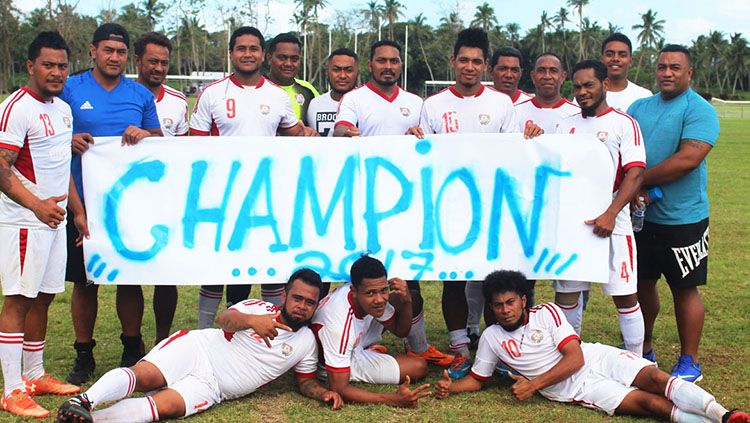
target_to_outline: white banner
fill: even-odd
[[[91,237],[84,245],[88,277],[100,284],[222,284],[283,282],[298,267],[312,267],[327,281],[347,281],[350,264],[365,251],[383,261],[392,276],[421,280],[483,279],[488,272],[499,269],[521,270],[531,279],[556,278],[604,282],[607,278],[609,241],[595,236],[584,221],[598,216],[610,204],[614,171],[607,149],[592,137],[577,135],[546,135],[530,142],[518,134],[452,135],[419,140],[409,136],[346,139],[235,137],[151,138],[133,146],[121,146],[119,138],[101,138],[83,156],[84,191]]]

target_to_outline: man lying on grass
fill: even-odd
[[[601,410],[609,414],[624,414],[648,416],[675,422],[715,422],[750,423],[750,415],[739,411],[729,411],[719,404],[711,394],[694,384],[672,376],[660,370],[651,362],[631,352],[600,344],[582,343],[573,328],[565,319],[560,308],[553,303],[542,304],[532,308],[526,308],[527,280],[522,273],[509,271],[497,271],[488,275],[484,282],[483,293],[498,322],[485,330],[480,339],[475,362],[469,375],[456,381],[451,381],[446,372],[434,388],[434,395],[441,400],[454,393],[477,391],[489,380],[499,361],[513,371],[512,378],[516,381],[511,389],[517,400],[526,400],[538,392],[548,400],[570,402]]]
[[[340,409],[344,404],[339,394],[325,389],[315,379],[317,367],[317,350],[314,335],[307,326],[317,307],[320,289],[322,285],[320,275],[309,269],[301,269],[294,273],[286,284],[281,308],[259,300],[248,300],[228,308],[217,320],[221,328],[178,332],[156,345],[144,358],[131,368],[117,368],[106,373],[86,392],[72,398],[61,405],[57,414],[57,422],[90,422],[100,420],[130,422],[148,422],[195,414],[223,401],[245,396],[294,368],[300,393],[308,397],[331,403],[334,409]],[[157,391],[142,398],[125,399],[100,411],[90,411],[101,404],[126,398],[134,392],[146,392]]]

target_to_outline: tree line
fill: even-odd
[[[501,21],[490,2],[477,5],[470,22],[463,22],[456,10],[447,12],[436,26],[429,25],[423,12],[406,19],[406,6],[396,0],[370,0],[363,9],[335,10],[332,16],[322,20],[321,14],[328,6],[328,0],[295,0],[295,11],[289,19],[306,45],[304,67],[308,80],[320,89],[327,89],[325,61],[330,48],[349,47],[366,58],[370,44],[379,38],[389,38],[404,44],[408,26],[408,89],[420,93],[426,80],[454,80],[448,58],[457,33],[465,27],[479,27],[488,32],[492,49],[510,44],[522,51],[525,59],[521,88],[534,91],[528,73],[534,57],[551,50],[559,55],[568,70],[579,60],[599,57],[601,43],[609,34],[629,29],[637,31],[637,39],[632,40],[635,61],[628,78],[655,91],[655,62],[659,49],[669,41],[664,32],[665,21],[650,9],[641,14],[641,22],[627,29],[608,22],[606,26],[585,16],[589,0],[569,0],[557,10],[542,12],[537,25],[522,34],[518,23]],[[157,30],[166,33],[174,44],[170,74],[188,75],[194,71],[223,71],[227,69],[228,32],[242,25],[256,26],[265,33],[271,20],[269,0],[243,0],[209,9],[206,0],[177,0],[171,3],[154,0],[140,0],[115,9],[102,9],[97,16],[87,16],[77,12],[77,4],[59,0],[48,0],[44,6],[23,15],[11,0],[0,0],[0,94],[26,82],[25,62],[26,48],[37,32],[44,30],[58,30],[71,46],[71,69],[75,71],[91,67],[87,46],[96,27],[103,22],[117,22],[129,29],[132,41],[147,31]],[[697,90],[724,98],[736,98],[750,86],[750,48],[742,33],[727,34],[714,30],[693,40],[689,48],[693,57],[693,85]],[[210,32],[207,24],[211,20],[218,29]],[[571,86],[569,82],[564,86],[564,94],[570,94]],[[362,74],[366,74],[366,60],[361,60]],[[127,72],[135,72],[131,61]]]

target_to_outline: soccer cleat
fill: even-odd
[[[61,404],[57,411],[55,423],[71,422],[82,423],[89,423],[93,422],[91,413],[92,405],[84,393],[73,397]]]
[[[739,411],[735,409],[736,410],[731,410],[726,413],[722,418],[722,423],[750,423],[750,415],[744,412]]]
[[[477,334],[472,332],[468,332],[468,330],[467,329],[468,334],[469,335],[467,335],[470,341],[469,344],[469,350],[475,350],[478,348],[478,344],[480,337],[481,336]]]
[[[74,363],[66,378],[66,381],[74,385],[81,385],[90,380],[94,372],[96,365],[93,353],[93,349],[96,344],[94,340],[88,343],[74,343],[74,348],[77,353]]]
[[[49,394],[56,395],[71,395],[80,392],[80,387],[75,385],[65,383],[45,373],[43,377],[33,380],[28,380],[24,378],[27,393],[32,396]]]
[[[658,365],[655,358],[655,354],[653,349],[652,349],[647,352],[646,352],[642,355],[644,359],[648,360],[652,362],[658,367]]]
[[[18,416],[27,417],[44,418],[48,416],[50,412],[36,403],[29,394],[19,389],[15,389],[8,397],[2,396],[2,409]]]
[[[452,355],[445,354],[441,352],[431,345],[428,345],[428,349],[424,352],[419,354],[411,351],[407,351],[407,355],[413,357],[419,357],[425,360],[429,363],[443,367],[447,367],[451,365],[455,357]]]
[[[387,354],[389,350],[386,346],[378,344],[374,344],[370,346],[365,350],[383,354]]]
[[[121,333],[120,338],[123,345],[123,351],[121,358],[120,367],[132,367],[145,356],[145,348],[141,335],[131,336],[126,336]]]
[[[460,379],[466,376],[469,372],[474,362],[469,358],[465,357],[460,354],[457,354],[451,364],[448,370],[449,377],[452,379]]]
[[[672,376],[686,381],[696,383],[703,379],[701,368],[701,364],[694,362],[692,356],[688,355],[681,355],[679,358],[677,363],[672,367],[671,372]]]
[[[512,374],[518,375],[520,374],[516,371],[510,368],[500,361],[499,360],[495,368],[495,372],[499,374],[502,377],[508,377]]]

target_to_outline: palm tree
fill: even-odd
[[[426,23],[426,19],[423,13],[419,13],[419,14],[415,16],[411,22],[409,23],[411,27],[413,36],[417,39],[423,59],[428,70],[429,75],[431,80],[435,80],[434,75],[425,51],[422,40],[423,35],[431,31],[431,29]]]
[[[448,16],[445,16],[440,19],[440,28],[448,30],[455,34],[459,32],[463,26],[463,23],[458,12],[453,10]]]
[[[541,38],[542,52],[546,51],[546,47],[545,38],[546,29],[552,25],[552,22],[548,15],[546,11],[543,11],[540,19],[540,23],[539,27],[541,34]]]
[[[398,19],[404,15],[400,9],[406,7],[396,0],[384,0],[383,10],[383,14],[384,18],[388,21],[389,29],[389,39],[394,40],[394,26]]]
[[[146,18],[149,23],[150,29],[148,30],[153,31],[156,25],[156,21],[161,18],[163,14],[166,9],[166,6],[158,0],[143,0],[143,9],[146,15]]]
[[[562,32],[563,46],[562,56],[565,61],[566,68],[569,68],[569,62],[567,52],[568,48],[567,43],[567,37],[566,33],[565,24],[571,22],[568,17],[568,10],[562,6],[552,18],[553,23],[555,23],[557,31]]]
[[[732,95],[736,94],[736,89],[739,81],[741,81],[748,72],[748,58],[750,55],[747,40],[745,40],[741,33],[735,33],[730,36],[730,42],[731,46],[727,53],[728,68],[734,71],[734,80],[732,86]]]
[[[470,26],[475,27],[479,27],[486,32],[495,25],[498,24],[494,9],[489,3],[485,2],[482,4],[477,6],[474,18],[471,22]]]
[[[506,29],[507,31],[512,44],[515,46],[517,46],[520,39],[520,26],[519,24],[515,22],[511,22],[511,23],[506,24]]]
[[[642,63],[643,56],[648,48],[652,47],[658,44],[663,37],[663,34],[665,21],[655,17],[657,13],[648,8],[648,11],[641,15],[642,20],[642,24],[637,24],[632,26],[632,29],[640,31],[637,36],[640,46],[640,55],[636,71],[635,82],[637,82]]]
[[[708,37],[708,52],[710,59],[710,69],[714,69],[714,75],[716,79],[716,83],[721,93],[724,93],[724,82],[728,79],[726,76],[728,72],[725,73],[725,78],[721,78],[720,73],[725,66],[725,51],[729,48],[723,33],[719,31],[711,31]]]
[[[573,8],[577,10],[579,17],[579,26],[578,24],[579,32],[579,50],[578,61],[582,60],[584,54],[583,37],[583,7],[589,4],[589,0],[568,0],[568,6]]]

